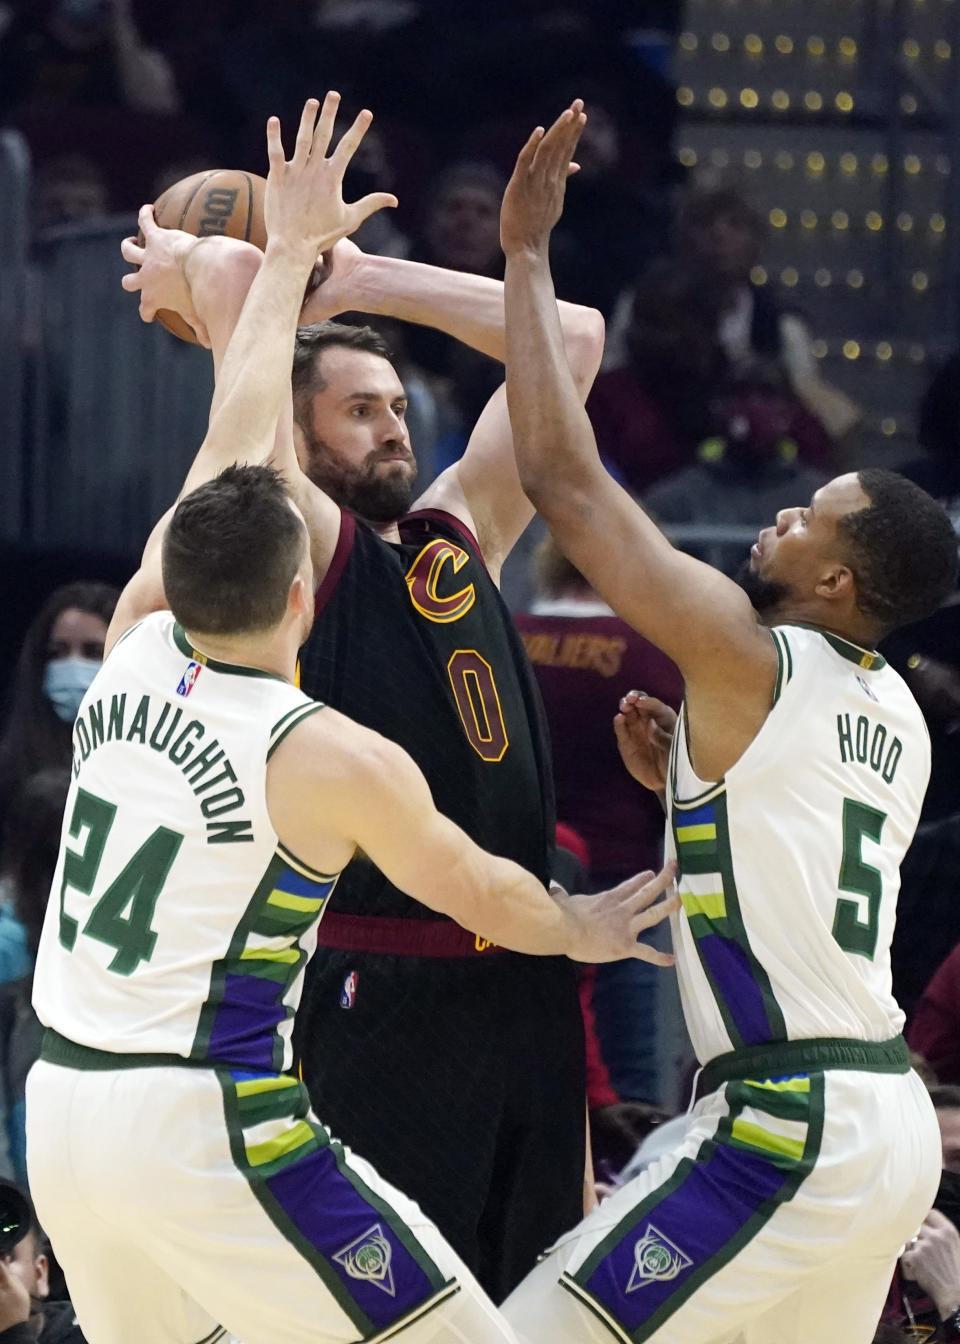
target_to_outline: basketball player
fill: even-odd
[[[294,361],[293,394],[298,466],[289,429],[275,452],[310,528],[316,572],[327,574],[316,595],[317,622],[300,658],[302,688],[404,746],[424,772],[438,807],[481,845],[513,859],[548,884],[554,821],[548,754],[534,680],[496,584],[500,566],[533,512],[519,485],[503,388],[480,416],[463,459],[444,473],[410,509],[416,467],[405,422],[406,394],[382,340],[371,330],[324,322],[301,329]],[[367,857],[352,863],[333,896],[319,938],[326,955],[311,964],[296,1041],[310,1095],[330,1126],[395,1184],[414,1195],[498,1301],[519,1281],[541,1250],[582,1215],[585,1096],[582,1027],[572,968],[563,959],[528,961],[419,907]],[[503,358],[503,288],[494,280],[361,253],[346,240],[333,249],[331,274],[309,300],[310,318],[361,309],[439,327],[492,356]],[[144,264],[135,277],[145,317],[171,307],[205,330],[217,363],[262,256],[245,243],[213,238],[198,248],[175,231],[149,230],[144,251],[125,244],[126,259]],[[603,320],[587,309],[562,304],[565,345],[580,395],[585,398],[600,359]],[[177,263],[178,250],[189,249],[189,285]]]
[[[929,771],[929,742],[918,706],[875,648],[882,635],[935,609],[956,581],[956,540],[944,511],[924,492],[892,473],[870,470],[838,477],[819,489],[808,506],[785,509],[757,539],[741,586],[675,550],[603,468],[563,357],[547,251],[584,114],[578,101],[545,134],[538,128],[521,153],[503,204],[501,230],[506,257],[507,385],[521,480],[571,560],[610,606],[679,664],[686,695],[673,745],[668,791],[668,847],[677,858],[682,907],[671,923],[686,1020],[703,1069],[684,1144],[617,1192],[559,1243],[505,1304],[505,1313],[528,1344],[642,1341],[808,1344],[814,1340],[866,1344],[872,1337],[900,1246],[916,1231],[937,1188],[938,1128],[925,1089],[908,1067],[900,1009],[891,997],[889,952],[901,860],[914,832]]]
[[[414,1341],[514,1340],[478,1284],[415,1205],[337,1143],[308,1110],[304,1087],[290,1070],[293,1015],[318,922],[341,871],[359,846],[405,891],[511,948],[586,958],[657,955],[635,942],[639,930],[658,922],[669,903],[646,909],[671,878],[646,876],[604,896],[557,904],[522,867],[484,852],[434,808],[422,774],[402,749],[309,698],[294,685],[297,652],[312,625],[314,583],[307,529],[275,470],[254,466],[231,468],[185,497],[151,540],[140,577],[125,595],[127,619],[137,614],[137,589],[153,569],[172,606],[110,636],[105,665],[83,700],[74,730],[74,765],[58,867],[37,963],[34,1002],[48,1035],[28,1083],[28,1163],[37,1208],[65,1269],[82,1327],[91,1344],[186,1344],[218,1338],[221,1325],[248,1344],[399,1339]],[[300,298],[317,252],[381,203],[379,196],[346,207],[340,198],[341,176],[370,119],[363,113],[326,159],[337,103],[305,106],[292,162],[285,163],[276,119],[269,124],[268,251],[225,357],[203,455],[215,458],[227,448],[266,455],[285,403]]]

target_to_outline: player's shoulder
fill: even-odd
[[[334,783],[346,775],[375,774],[396,768],[397,753],[404,754],[396,744],[337,710],[318,701],[307,700],[274,729],[267,758],[285,777],[306,787],[311,784]]]

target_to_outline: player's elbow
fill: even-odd
[[[571,308],[569,321],[564,323],[564,342],[569,366],[582,399],[586,399],[601,364],[605,340],[605,322],[601,312],[592,308],[577,306]]]
[[[217,238],[216,263],[200,271],[194,284],[194,303],[201,316],[221,311],[244,299],[263,262],[263,253],[251,244],[235,239]]]

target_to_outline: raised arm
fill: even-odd
[[[672,882],[672,871],[641,875],[608,893],[556,902],[534,876],[513,862],[482,851],[460,828],[436,810],[426,780],[410,756],[394,743],[327,708],[296,727],[271,758],[266,791],[271,819],[284,844],[321,871],[336,871],[359,849],[386,874],[390,881],[416,899],[502,947],[529,953],[564,954],[585,961],[614,960],[629,956],[669,966],[672,958],[636,941],[639,933],[662,920],[677,904],[675,898],[652,905]]]
[[[503,283],[492,279],[398,259],[368,256],[346,240],[333,251],[330,277],[316,289],[304,308],[302,321],[317,321],[349,309],[434,327],[503,363],[506,347]],[[490,570],[496,572],[534,513],[519,484],[504,389],[500,388],[492,397],[473,430],[464,457],[441,475],[418,502],[418,507],[442,508],[461,518],[476,534]],[[557,305],[563,348],[580,401],[585,401],[598,370],[603,349],[604,327],[602,315],[593,309],[562,302]]]
[[[500,233],[506,257],[507,395],[522,485],[567,555],[614,610],[671,657],[684,674],[688,707],[697,721],[727,715],[733,763],[754,735],[771,705],[777,660],[770,636],[761,626],[745,594],[725,576],[674,549],[636,502],[608,474],[600,461],[593,432],[566,363],[548,257],[548,239],[561,211],[570,160],[585,119],[578,101],[545,133],[539,127],[524,147],[504,198]]]
[[[340,96],[329,93],[317,120],[318,102],[310,99],[304,109],[292,161],[285,162],[278,121],[271,117],[267,133],[270,168],[264,204],[268,241],[262,264],[256,269],[221,363],[207,434],[186,479],[183,492],[189,492],[233,462],[263,462],[272,457],[275,443],[287,425],[293,347],[303,292],[318,251],[329,246],[393,197],[375,195],[347,206],[339,193],[343,174],[372,117],[363,111],[328,159],[327,153]],[[210,248],[182,234],[167,240],[154,221],[150,206],[140,212],[146,247],[125,240],[124,256],[142,269],[124,278],[125,288],[141,291],[141,314],[150,322],[160,304],[159,289],[153,285],[148,253],[153,240],[162,266],[165,253],[175,255],[176,270],[192,305],[195,285],[201,293],[211,288]],[[160,562],[165,519],[153,531],[139,570],[124,595],[111,632],[114,639],[126,623],[163,604]],[[337,509],[324,498],[332,519],[324,534],[329,544],[324,564],[335,545]],[[197,314],[205,335],[207,326]]]

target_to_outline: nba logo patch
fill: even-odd
[[[191,661],[188,665],[183,675],[177,688],[177,694],[184,697],[189,695],[199,676],[201,670],[201,666],[198,662]]]
[[[345,978],[341,989],[339,1001],[341,1008],[348,1009],[352,1008],[355,1002],[359,977],[357,971],[350,971]]]
[[[857,678],[857,682],[866,695],[873,701],[878,702],[878,697],[868,683],[862,676],[858,675]]]

